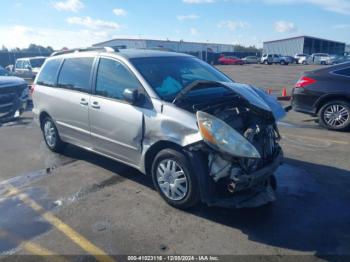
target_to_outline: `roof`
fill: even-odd
[[[16,59],[18,60],[22,60],[37,59],[45,59],[49,57],[39,56],[35,56],[37,57],[26,57]]]
[[[99,46],[104,45],[108,46],[108,44],[114,41],[156,41],[164,43],[184,43],[195,44],[210,45],[214,45],[229,46],[233,46],[233,44],[227,44],[211,43],[195,42],[179,40],[179,41],[170,40],[166,40],[148,39],[130,38],[117,38],[95,44],[92,46]]]
[[[302,35],[304,36],[299,36],[287,38],[276,40],[269,41],[265,41],[264,44],[267,43],[278,42],[290,40],[302,38],[310,38],[324,41],[328,41],[337,43],[342,44],[346,44],[343,42],[335,41],[327,39],[320,38],[316,37],[308,36]]]
[[[56,56],[49,58],[62,57],[78,57],[82,56],[89,55],[91,56],[97,54],[95,53],[103,54],[107,54],[113,56],[121,56],[125,58],[126,59],[141,58],[146,57],[191,57],[193,56],[181,53],[180,53],[165,51],[154,50],[140,49],[123,49],[115,52],[111,52],[100,50],[92,51],[94,50],[71,52],[73,53],[60,54]]]
[[[165,51],[154,50],[140,49],[122,49],[116,54],[119,54],[129,59],[135,58],[150,57],[180,57],[178,56],[187,57],[191,57],[191,56],[186,54],[173,52]]]

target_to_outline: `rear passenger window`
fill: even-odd
[[[350,67],[348,68],[343,69],[335,71],[334,72],[335,74],[344,76],[349,77],[350,77]]]
[[[57,75],[59,68],[60,65],[62,60],[60,59],[55,59],[47,61],[40,73],[37,80],[37,84],[42,85],[53,87],[56,85]]]
[[[60,73],[58,80],[58,87],[89,93],[90,91],[90,79],[94,58],[70,58],[65,60]]]
[[[138,89],[140,86],[140,84],[136,77],[126,68],[120,63],[114,60],[101,58],[99,65],[96,84],[96,95],[112,98],[120,100],[124,100],[123,93],[125,89]]]

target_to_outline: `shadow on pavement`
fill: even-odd
[[[342,254],[350,255],[350,240],[350,207],[349,203],[350,195],[350,172],[333,167],[315,164],[293,159],[286,159],[286,163],[277,171],[277,178],[279,186],[277,193],[278,200],[273,205],[252,209],[231,210],[200,205],[189,212],[194,215],[240,230],[252,241],[272,246],[299,251],[315,252],[319,256],[327,255]],[[87,161],[113,172],[123,177],[152,188],[151,179],[142,175],[136,170],[103,157],[98,156],[71,146],[66,152],[66,156]]]

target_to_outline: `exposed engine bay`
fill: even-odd
[[[258,192],[266,191],[267,197],[263,197],[263,201],[267,202],[271,202],[275,200],[273,189],[276,189],[276,182],[273,176],[274,169],[269,170],[267,167],[273,163],[282,153],[279,144],[280,136],[274,115],[269,111],[260,108],[253,105],[241,96],[235,93],[218,98],[212,98],[208,101],[199,100],[191,98],[183,100],[180,106],[185,109],[194,113],[204,112],[223,121],[234,130],[236,131],[258,151],[259,157],[241,157],[235,154],[233,147],[231,154],[212,146],[209,140],[208,147],[203,150],[207,151],[209,176],[214,182],[218,194],[224,197],[231,197],[245,191],[259,187]],[[243,205],[248,207],[261,205],[260,201],[259,203]],[[265,169],[265,172],[258,172]]]

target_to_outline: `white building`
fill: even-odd
[[[234,46],[226,44],[204,43],[193,42],[177,41],[160,40],[140,39],[115,39],[99,43],[92,45],[95,47],[104,47],[106,46],[123,49],[131,49],[135,48],[140,49],[161,49],[184,53],[189,53],[197,56],[205,60],[208,52],[215,53],[234,52]]]

